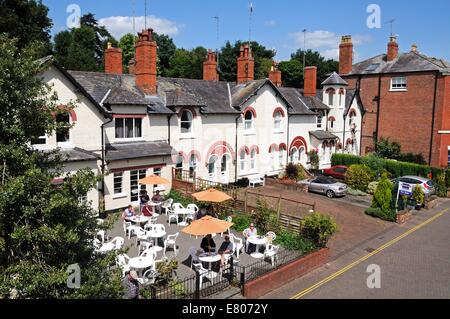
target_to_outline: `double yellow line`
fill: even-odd
[[[350,264],[333,274],[310,287],[306,289],[291,297],[290,299],[301,299],[301,298],[327,283],[338,277],[353,268],[375,255],[379,253],[389,247],[420,229],[431,223],[445,214],[449,209],[445,209],[433,217],[427,220],[421,224],[411,229],[403,234],[383,245],[374,251]]]

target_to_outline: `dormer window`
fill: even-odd
[[[188,110],[184,110],[182,113],[181,120],[181,133],[183,134],[187,134],[192,133],[192,130],[193,116],[192,112]]]

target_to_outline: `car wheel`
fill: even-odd
[[[329,198],[333,198],[335,197],[335,193],[331,190],[329,190],[326,192],[326,196]]]

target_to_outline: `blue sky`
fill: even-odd
[[[450,1],[446,0],[419,1],[355,0],[338,1],[320,0],[313,1],[295,0],[253,0],[254,9],[252,21],[252,39],[277,51],[277,60],[289,59],[290,54],[303,46],[303,29],[307,29],[307,48],[317,50],[327,57],[337,58],[337,50],[341,35],[350,34],[354,37],[356,61],[384,53],[390,33],[390,25],[385,23],[394,18],[394,33],[399,35],[400,51],[408,51],[413,43],[417,44],[421,53],[450,60],[450,20],[448,16],[450,9]],[[192,48],[200,45],[209,48],[216,48],[228,40],[232,41],[240,39],[245,40],[249,38],[249,0],[147,0],[148,25],[154,28],[157,32],[170,34],[178,47]],[[81,10],[81,14],[92,12],[102,23],[106,24],[116,37],[133,30],[131,17],[133,0],[43,0],[50,9],[50,15],[54,23],[52,35],[67,28],[66,21],[70,13],[65,12],[69,4],[77,4]],[[378,4],[381,15],[381,28],[368,28],[367,21],[370,14],[366,11],[370,4]],[[138,31],[144,23],[144,0],[135,0]],[[220,16],[219,38],[218,42],[214,16]]]

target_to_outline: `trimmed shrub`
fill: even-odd
[[[362,157],[346,154],[340,154],[336,153],[332,155],[332,166],[337,166],[344,165],[349,167],[349,166],[357,164],[362,164]]]
[[[311,150],[308,154],[309,160],[312,170],[316,171],[319,169],[320,159],[318,154],[317,151],[313,150]]]
[[[413,190],[412,198],[415,200],[416,205],[422,206],[424,204],[425,200],[425,195],[422,189],[419,185],[416,185]]]
[[[283,230],[277,236],[275,242],[284,248],[288,250],[295,251],[301,251],[306,254],[315,250],[316,248],[313,242],[309,239],[303,238],[299,235],[289,231]]]
[[[384,170],[384,164],[382,159],[373,154],[369,154],[368,156],[362,158],[362,164],[366,165],[367,166],[375,173],[376,177],[381,177],[382,174]]]
[[[396,222],[396,213],[394,210],[390,209],[389,211],[385,212],[381,209],[377,207],[378,208],[371,208],[373,207],[366,209],[366,213],[367,215],[382,219],[390,222]]]
[[[439,173],[441,174],[438,174],[435,180],[434,179],[437,191],[437,195],[440,197],[447,197],[447,196],[446,175],[443,173]]]
[[[301,221],[301,235],[310,240],[319,248],[325,248],[329,240],[338,230],[338,226],[335,220],[330,216],[318,213],[314,213],[307,216]]]
[[[374,174],[372,170],[368,166],[364,165],[356,164],[358,165],[353,165],[349,167],[346,173],[345,180],[346,182],[351,188],[365,192],[367,191],[368,185],[374,178]]]
[[[374,195],[377,188],[379,184],[379,182],[373,182],[369,183],[367,191],[368,194]]]
[[[393,190],[394,186],[393,185],[388,179],[386,175],[383,175],[374,194],[371,207],[373,208],[377,208],[381,209],[384,213],[386,213],[391,209],[392,195]]]

